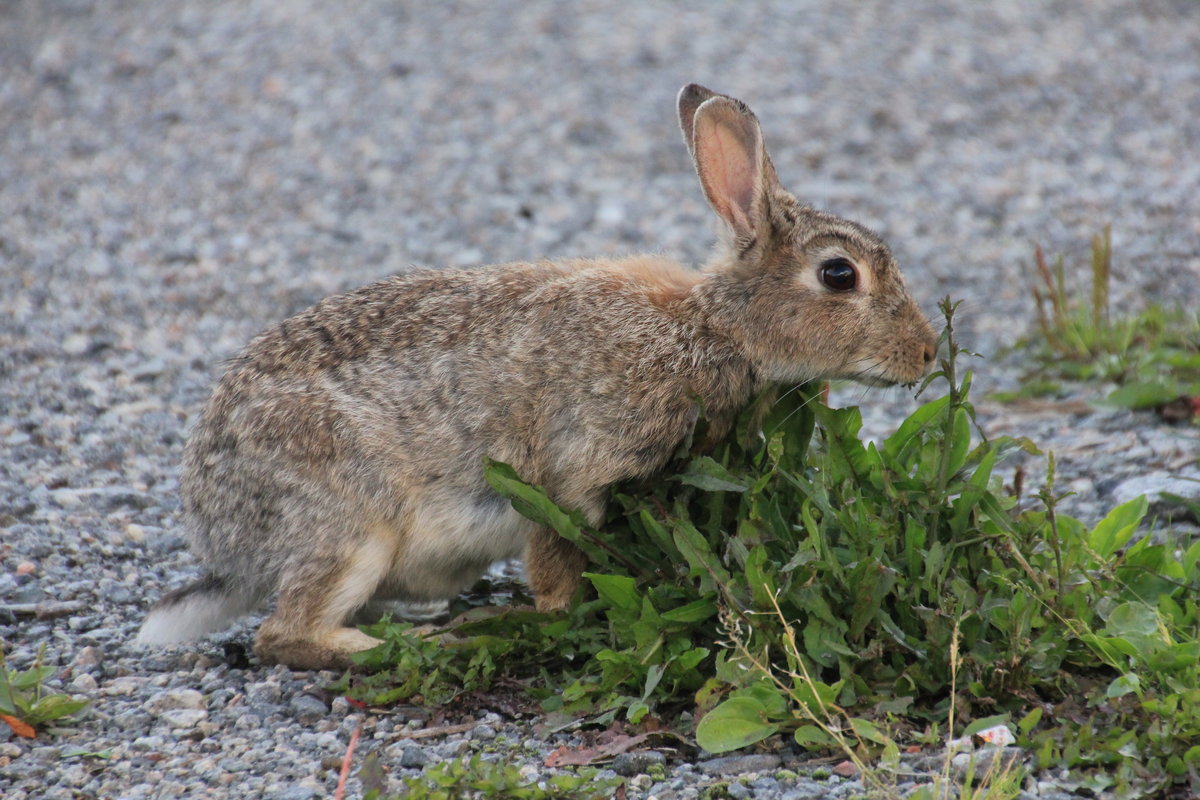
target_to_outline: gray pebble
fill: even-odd
[[[246,702],[255,707],[277,705],[281,698],[281,689],[279,683],[268,681],[248,684],[245,689]]]
[[[726,789],[727,794],[734,800],[744,800],[751,797],[755,794],[749,787],[744,784],[735,781],[730,783]]]
[[[666,760],[662,753],[655,751],[635,752],[623,753],[614,757],[611,767],[618,775],[629,777],[646,772],[654,764],[664,765]]]
[[[143,704],[143,708],[151,714],[160,715],[173,710],[203,710],[207,708],[207,702],[201,693],[193,689],[171,689],[157,693]]]
[[[323,701],[309,694],[297,694],[291,698],[288,705],[293,714],[302,721],[312,721],[326,716],[330,712]]]
[[[481,724],[475,726],[471,732],[471,738],[482,741],[489,741],[495,739],[497,734],[493,727],[489,725]]]
[[[759,755],[731,756],[710,759],[697,763],[698,769],[706,774],[716,776],[726,776],[752,772],[761,772],[775,770],[782,764],[782,760],[779,756],[767,754]]]
[[[430,756],[423,748],[416,746],[407,746],[403,748],[399,763],[401,767],[413,769],[423,768],[430,763]]]

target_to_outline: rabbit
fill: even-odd
[[[703,413],[712,428],[727,427],[760,389],[818,379],[852,379],[876,386],[911,384],[930,372],[938,340],[930,323],[906,290],[894,257],[881,239],[863,226],[804,206],[780,186],[755,116],[742,102],[692,83],[677,95],[679,122],[705,196],[725,231],[708,266],[697,270],[660,256],[516,263],[480,268],[413,271],[326,299],[257,336],[232,362],[205,405],[185,448],[181,491],[190,544],[204,566],[200,579],[163,597],[144,622],[138,640],[152,645],[184,641],[218,630],[278,592],[276,607],[258,630],[253,650],[260,661],[304,669],[342,668],[379,641],[349,624],[357,610],[380,598],[449,599],[471,585],[492,562],[520,556],[539,611],[568,609],[587,565],[585,556],[568,541],[522,517],[483,480],[483,458],[500,460],[596,525],[603,520],[608,489],[619,480],[648,477],[661,469]]]

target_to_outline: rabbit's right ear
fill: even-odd
[[[721,95],[698,84],[692,83],[682,88],[677,99],[677,105],[680,125],[686,145],[690,154],[694,157],[695,153],[694,144],[694,121],[696,112],[700,105],[710,99]]]
[[[778,183],[766,151],[758,121],[748,107],[739,101],[692,84],[684,88],[679,97],[679,113],[684,134],[690,141],[690,148],[704,193],[717,214],[730,226],[738,241],[740,250],[762,240],[770,226],[770,193]],[[689,110],[691,114],[690,127],[687,121]]]

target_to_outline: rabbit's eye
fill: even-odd
[[[852,291],[857,285],[857,270],[851,262],[843,258],[834,258],[821,263],[819,273],[822,284],[831,290],[841,292]]]

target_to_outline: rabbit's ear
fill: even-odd
[[[766,151],[758,121],[750,109],[738,100],[720,95],[715,95],[700,103],[693,114],[692,133],[692,153],[703,190],[713,208],[732,228],[739,241],[751,243],[767,232],[770,224],[770,193],[777,185],[777,179]],[[683,117],[686,95],[695,95],[688,86],[680,95],[680,112]]]
[[[677,105],[680,125],[686,145],[690,154],[695,155],[694,142],[694,121],[696,112],[700,105],[710,99],[721,95],[698,84],[692,83],[682,88],[677,99]]]

